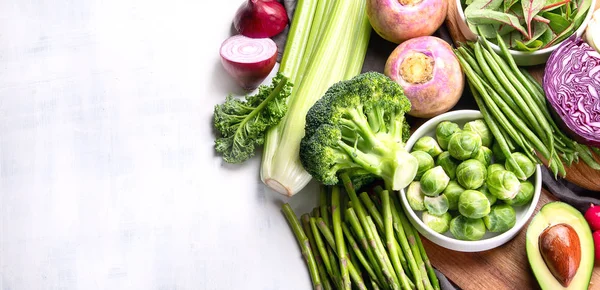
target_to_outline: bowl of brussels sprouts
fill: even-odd
[[[524,152],[511,151],[510,158],[503,154],[479,110],[458,110],[444,113],[429,120],[418,128],[407,141],[406,148],[419,162],[418,172],[412,183],[400,192],[402,205],[410,221],[421,234],[431,241],[441,246],[452,250],[466,252],[478,252],[495,248],[511,240],[521,229],[533,214],[541,192],[541,175],[540,166],[532,161]]]

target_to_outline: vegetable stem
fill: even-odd
[[[344,237],[341,225],[340,195],[340,188],[337,186],[333,186],[331,194],[332,204],[332,214],[333,228],[335,240],[335,246],[337,246],[337,253],[339,261],[341,267],[341,271],[343,285],[343,289],[347,290],[351,290],[351,284],[348,269],[348,259],[345,244]]]

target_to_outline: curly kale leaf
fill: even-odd
[[[214,112],[214,126],[220,132],[221,136],[215,139],[215,150],[222,154],[223,159],[229,163],[241,163],[249,159],[254,156],[256,147],[262,145],[264,142],[266,131],[271,127],[279,123],[287,112],[287,108],[286,100],[290,95],[293,84],[284,76],[279,72],[272,80],[272,84],[269,86],[263,85],[258,88],[258,93],[251,96],[245,96],[243,100],[237,99],[230,95],[226,99],[225,103],[216,105]]]

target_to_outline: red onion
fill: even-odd
[[[288,23],[288,19],[285,8],[282,4],[274,0],[248,0],[239,7],[233,20],[234,28],[242,35],[253,38],[264,38],[274,36],[282,32]]]
[[[600,146],[600,54],[580,38],[573,36],[563,42],[550,56],[546,65],[543,81],[543,86],[548,102],[566,130],[574,139],[582,143],[593,146]]]
[[[597,231],[600,230],[600,206],[592,204],[591,204],[589,208],[586,211],[585,216],[584,216],[590,227],[593,231]]]
[[[262,83],[272,70],[276,62],[277,50],[277,46],[274,41],[269,38],[251,38],[241,35],[235,35],[225,40],[222,44],[220,49],[221,61],[225,69],[241,87],[247,90],[254,90]]]

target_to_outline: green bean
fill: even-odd
[[[455,54],[462,54],[463,57],[472,68],[478,75],[483,75],[483,73],[479,67],[474,57],[474,55],[472,55],[463,47],[459,47],[459,48],[455,50]]]

